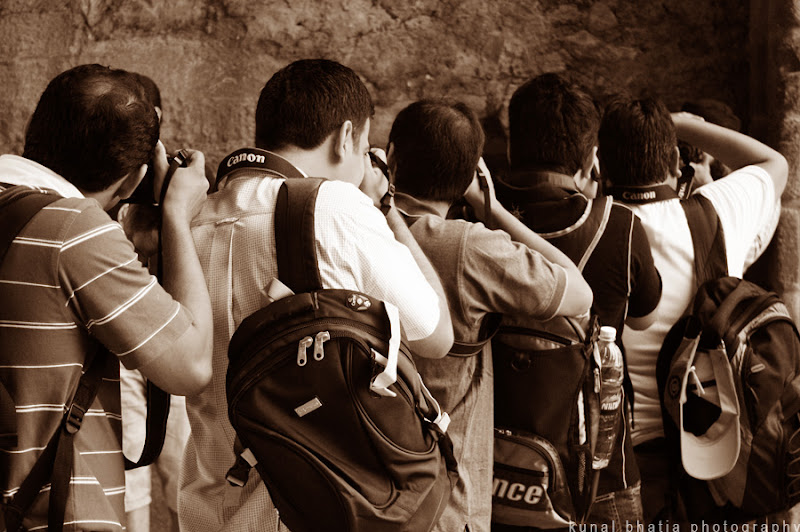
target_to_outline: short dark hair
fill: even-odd
[[[370,94],[356,73],[349,68],[334,61],[322,59],[308,59],[294,62],[275,73],[261,90],[256,112],[256,126],[255,143],[258,148],[273,150],[288,146],[294,146],[304,149],[312,149],[317,147],[346,121],[351,120],[354,128],[354,138],[358,139],[366,122],[375,112]]]
[[[513,169],[538,168],[573,175],[583,167],[586,158],[596,144],[600,118],[596,105],[592,98],[575,85],[554,73],[547,73],[530,79],[515,91],[509,103],[509,148],[510,164]]]
[[[132,74],[139,83],[143,92],[143,96],[145,100],[154,106],[162,108],[162,103],[160,91],[154,80],[147,76],[139,73],[133,72]]]
[[[450,100],[419,100],[402,109],[395,119],[389,135],[389,143],[393,148],[394,179],[397,190],[418,198],[452,203],[463,196],[474,176],[484,143],[484,133],[477,116],[473,110],[463,103]]]
[[[95,64],[77,66],[60,74],[49,83],[41,96],[27,128],[23,156],[41,164],[65,178],[82,191],[97,192],[107,189],[124,176],[138,169],[152,159],[159,136],[159,122],[153,106],[141,99],[141,90],[131,73]]]
[[[616,185],[646,185],[663,182],[669,174],[677,144],[675,128],[668,110],[662,102],[653,98],[647,98],[635,100],[620,97],[613,100],[607,105],[598,134],[600,167],[602,177]]]

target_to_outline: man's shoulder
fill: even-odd
[[[751,165],[736,170],[724,177],[697,189],[695,194],[703,196],[710,200],[716,210],[729,207],[736,208],[750,208],[756,196],[764,196],[766,200],[772,197],[768,194],[757,194],[757,190],[771,191],[773,186],[770,174],[764,169],[755,165]]]
[[[372,224],[386,225],[385,218],[379,209],[374,206],[371,199],[352,184],[344,182],[326,179],[320,184],[315,203],[315,218],[323,220],[331,220],[331,223],[337,223],[347,224],[352,229],[357,231],[361,229],[368,230],[375,228],[366,226]]]
[[[61,241],[69,240],[79,234],[96,229],[107,224],[116,224],[94,199],[82,198],[61,198],[44,207],[21,232],[21,236]]]
[[[479,235],[484,232],[492,233],[482,225],[460,219],[447,219],[434,214],[424,214],[417,217],[410,226],[410,231],[424,251],[440,251],[444,246],[453,251],[465,241],[465,235],[472,236],[477,229]]]
[[[366,208],[373,207],[371,199],[353,184],[341,181],[327,179],[323,179],[318,192],[318,198],[324,201],[323,205],[336,211],[348,211],[354,206]]]

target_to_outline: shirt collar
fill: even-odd
[[[410,217],[419,217],[431,214],[441,218],[441,214],[435,209],[427,203],[409,195],[401,192],[396,192],[394,197],[396,207],[404,214]]]
[[[578,189],[573,176],[557,172],[546,170],[516,170],[511,173],[510,179],[511,183],[505,183],[506,186],[512,189],[518,189],[523,190],[542,186],[555,187],[570,193],[580,192]]]
[[[0,182],[12,185],[24,185],[37,188],[44,188],[52,190],[66,198],[84,198],[83,194],[71,183],[61,176],[37,162],[15,155],[5,154],[0,156]]]
[[[513,171],[509,180],[498,179],[496,185],[498,197],[501,201],[507,200],[513,203],[524,200],[528,202],[555,201],[568,198],[584,197],[578,188],[572,176],[551,171],[537,170]],[[508,181],[515,183],[511,185]]]

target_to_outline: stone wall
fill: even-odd
[[[273,0],[0,0],[0,150],[20,152],[25,124],[48,80],[59,72],[80,63],[95,62],[149,74],[161,87],[165,106],[164,139],[169,147],[190,146],[202,149],[214,163],[226,153],[251,142],[255,104],[262,85],[275,70],[297,58],[321,56],[339,60],[360,72],[376,100],[376,115],[370,140],[377,145],[384,145],[394,113],[416,98],[447,95],[466,101],[485,117],[492,136],[502,132],[507,101],[514,89],[529,76],[547,71],[561,72],[600,95],[619,90],[659,95],[674,108],[687,99],[700,96],[721,99],[745,119],[748,106],[747,6],[733,0],[671,0],[667,2],[632,2],[624,0]],[[489,149],[504,152],[502,142],[494,142]]]

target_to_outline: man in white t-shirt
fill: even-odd
[[[633,441],[642,477],[642,494],[645,521],[651,522],[673,517],[667,511],[665,493],[669,480],[663,435],[662,418],[655,372],[657,357],[665,336],[687,307],[695,293],[694,252],[687,220],[674,189],[680,173],[677,139],[684,140],[708,153],[735,171],[726,177],[702,187],[697,192],[708,199],[718,215],[724,233],[729,275],[740,277],[752,261],[752,249],[762,251],[774,232],[773,214],[780,206],[780,196],[786,183],[788,168],[783,155],[750,137],[710,123],[687,113],[670,114],[662,103],[654,99],[632,100],[619,99],[607,106],[599,132],[599,154],[601,173],[615,198],[629,205],[640,218],[650,241],[654,261],[663,281],[662,298],[656,310],[657,320],[645,330],[625,329],[629,373],[634,388]]]
[[[225,389],[228,343],[236,327],[251,314],[268,303],[266,288],[278,274],[275,248],[274,217],[277,194],[284,180],[312,176],[329,178],[319,188],[314,215],[317,258],[322,287],[357,290],[394,304],[399,310],[404,336],[415,355],[432,358],[445,357],[454,340],[448,307],[439,280],[394,206],[385,215],[373,205],[381,199],[368,155],[368,136],[373,107],[370,95],[358,76],[349,68],[329,60],[303,60],[292,63],[274,74],[262,89],[256,112],[255,148],[240,149],[223,159],[215,191],[192,222],[192,232],[211,296],[214,319],[213,381],[201,394],[186,399],[191,428],[181,475],[178,502],[180,529],[194,532],[229,531],[285,531],[265,486],[254,468],[245,487],[230,486],[224,476],[235,461],[234,432],[228,418]],[[368,197],[359,187],[375,189],[377,197]]]

